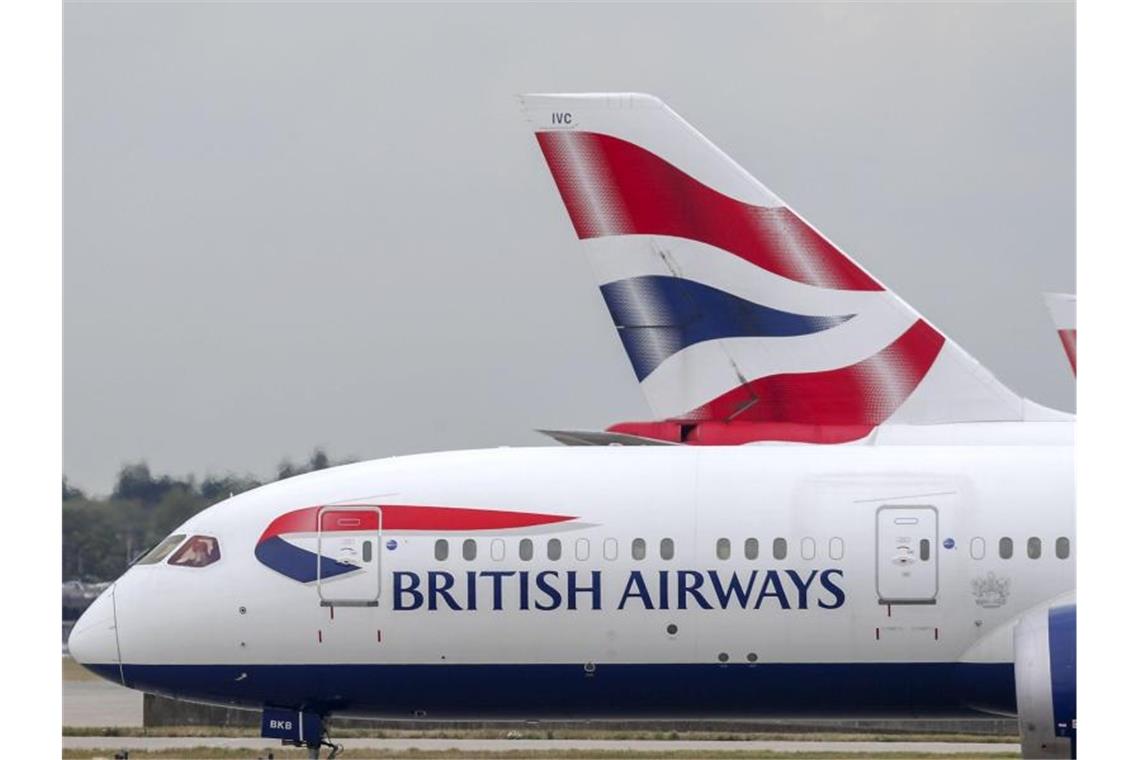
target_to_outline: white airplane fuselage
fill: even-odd
[[[1013,625],[1027,612],[1071,595],[1076,587],[1072,422],[997,423],[993,434],[947,446],[936,434],[883,431],[881,441],[842,446],[506,448],[408,456],[344,466],[274,483],[226,500],[191,518],[175,534],[216,538],[220,558],[200,568],[162,562],[131,567],[87,612],[70,641],[74,656],[94,670],[134,688],[215,703],[387,717],[484,718],[859,716],[959,715],[981,710],[1016,715]]]

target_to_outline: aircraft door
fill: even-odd
[[[380,587],[381,509],[373,506],[337,506],[322,508],[319,513],[318,546],[319,559],[317,585],[321,606],[378,606]]]
[[[938,588],[938,517],[936,508],[927,506],[882,506],[877,511],[877,529],[876,533],[877,555],[876,583],[880,604],[935,604]]]

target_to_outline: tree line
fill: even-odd
[[[104,498],[90,497],[63,478],[62,503],[63,579],[90,582],[112,580],[122,574],[132,561],[167,536],[178,526],[201,510],[229,497],[262,485],[263,481],[250,476],[232,475],[178,478],[167,475],[155,477],[145,461],[126,464],[120,469],[111,495]],[[316,448],[306,462],[297,464],[287,459],[279,464],[276,475],[278,480],[348,462],[353,460],[332,461],[322,449]]]

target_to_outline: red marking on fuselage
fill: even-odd
[[[565,522],[576,518],[571,516],[497,510],[428,506],[396,505],[378,505],[379,511],[362,509],[354,512],[354,516],[359,516],[359,522],[351,526],[340,525],[338,519],[324,519],[323,532],[346,531],[376,531],[382,523],[384,531],[462,532],[530,527]],[[343,517],[346,512],[335,508],[308,507],[283,514],[273,520],[259,538],[259,542],[283,534],[292,533],[317,532],[317,518],[323,508],[326,515]]]

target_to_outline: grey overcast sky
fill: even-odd
[[[302,460],[318,444],[335,457],[365,458],[447,448],[543,444],[533,427],[596,427],[649,414],[514,95],[530,91],[645,91],[657,94],[1017,391],[1047,405],[1072,410],[1075,386],[1040,295],[1043,290],[1072,291],[1074,284],[1075,120],[1074,8],[1072,4],[470,5],[137,3],[65,4],[64,472],[75,485],[106,494],[121,463],[143,459],[162,474],[247,472],[267,478],[284,456]]]

